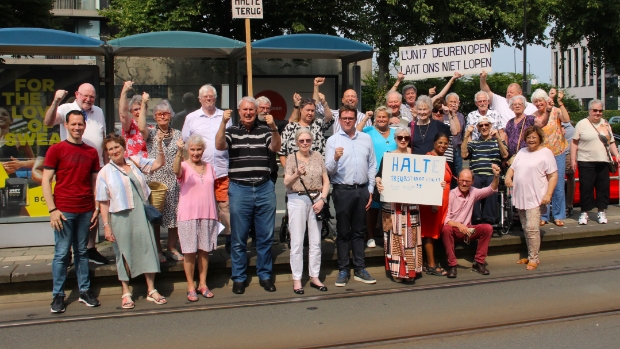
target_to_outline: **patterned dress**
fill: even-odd
[[[297,121],[286,125],[281,135],[282,143],[281,149],[277,154],[280,156],[287,156],[299,150],[295,138],[295,133],[302,127]],[[324,158],[325,154],[325,148],[326,140],[323,133],[330,127],[325,124],[322,119],[314,119],[309,128],[313,136],[313,141],[311,150],[319,152]]]
[[[143,137],[139,129],[139,127],[135,119],[132,119],[130,126],[128,131],[123,129],[122,134],[126,142],[126,146],[125,157],[137,155],[144,158],[148,158],[147,147],[146,142]]]
[[[171,128],[172,134],[172,138],[165,138],[162,143],[166,164],[157,171],[152,174],[147,176],[147,181],[164,183],[168,188],[165,202],[162,222],[161,227],[166,228],[177,228],[177,215],[180,186],[172,169],[172,165],[178,149],[176,143],[181,137],[181,131]],[[149,158],[156,158],[157,154],[157,145],[156,140],[157,128],[150,128],[147,143],[147,147]]]

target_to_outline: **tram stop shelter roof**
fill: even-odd
[[[4,28],[0,29],[0,54],[21,55],[81,55],[85,56],[100,55],[104,55],[103,41],[86,36],[69,32],[49,29],[35,28],[19,28]]]

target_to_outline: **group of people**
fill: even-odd
[[[338,273],[335,286],[344,287],[351,277],[351,258],[354,280],[370,284],[377,282],[365,268],[364,249],[376,246],[375,226],[382,226],[386,269],[397,282],[413,281],[422,271],[430,275],[457,277],[454,241],[479,240],[472,270],[488,276],[485,260],[495,221],[500,177],[504,166],[506,186],[513,188],[513,205],[517,210],[526,235],[529,257],[518,260],[532,270],[539,265],[540,227],[551,220],[560,227],[566,215],[566,202],[573,207],[564,190],[564,174],[579,169],[581,176],[592,179],[581,183],[582,212],[578,223],[586,225],[589,211],[597,207],[599,223],[606,223],[605,212],[609,195],[608,165],[618,153],[608,124],[601,118],[602,102],[594,99],[589,106],[590,116],[572,128],[559,91],[555,108],[554,91],[535,90],[530,105],[516,83],[509,86],[505,98],[489,91],[484,71],[480,78],[481,91],[474,96],[477,109],[465,116],[459,112],[459,95],[447,91],[460,74],[456,74],[437,96],[418,96],[414,85],[403,86],[403,96],[397,91],[402,75],[386,97],[387,105],[365,114],[357,110],[358,99],[354,90],[344,91],[341,108],[331,110],[319,88],[325,79],[315,77],[313,99],[293,95],[294,108],[287,121],[276,120],[270,114],[271,102],[265,97],[243,97],[238,104],[239,124],[231,123],[232,111],[217,109],[217,89],[208,84],[201,87],[197,96],[202,107],[184,116],[181,130],[173,128],[175,116],[169,101],[163,100],[153,108],[154,127],[147,126],[148,94],[136,94],[128,103],[126,94],[132,89],[131,81],[124,84],[119,105],[122,133],[105,135],[105,122],[93,114],[94,87],[86,83],[77,90],[75,105],[59,105],[68,92],[57,91],[45,124],[63,123],[62,142],[49,148],[44,164],[43,189],[56,239],[52,312],[64,312],[66,268],[73,248],[81,301],[91,307],[100,304],[90,290],[87,257],[88,233],[102,220],[106,239],[113,243],[124,308],[135,307],[128,280],[144,273],[147,284],[147,300],[163,305],[167,301],[154,287],[154,277],[165,259],[160,244],[159,227],[168,229],[167,257],[183,261],[187,282],[187,299],[192,302],[215,296],[207,286],[208,253],[217,247],[217,234],[226,235],[226,247],[232,257],[232,292],[243,295],[247,284],[247,241],[250,233],[257,250],[256,272],[260,286],[269,292],[277,291],[272,279],[272,246],[276,205],[275,186],[278,176],[277,155],[284,170],[290,237],[290,260],[295,294],[305,294],[302,286],[304,238],[308,235],[308,267],[311,287],[323,292],[328,290],[320,279],[321,253],[321,214],[331,195],[336,215]],[[383,155],[388,152],[446,157],[441,206],[381,202]],[[148,217],[149,182],[162,182],[168,187],[160,224],[150,224]],[[447,271],[435,258],[435,242],[441,238],[448,257]],[[193,280],[196,263],[199,271],[198,284]],[[334,134],[327,139],[324,133],[331,127]],[[469,159],[469,169],[463,169],[463,159]],[[52,194],[53,176],[57,182]]]

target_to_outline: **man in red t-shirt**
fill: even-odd
[[[63,313],[65,309],[64,300],[65,296],[64,287],[72,246],[74,253],[74,262],[78,281],[80,297],[79,301],[91,307],[100,305],[90,289],[87,247],[90,229],[97,224],[99,208],[94,199],[95,181],[100,168],[98,154],[96,149],[82,142],[82,138],[86,125],[85,118],[80,110],[71,110],[64,117],[64,126],[67,131],[67,139],[50,147],[46,153],[42,181],[43,194],[50,213],[50,223],[55,233],[55,252],[52,264],[53,282],[53,301],[51,305],[51,313]],[[52,179],[56,175],[56,184],[52,195]]]

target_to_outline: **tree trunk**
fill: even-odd
[[[387,92],[387,84],[389,76],[389,69],[390,57],[389,53],[384,53],[380,52],[377,54],[378,74],[378,82],[377,91],[383,91]]]

